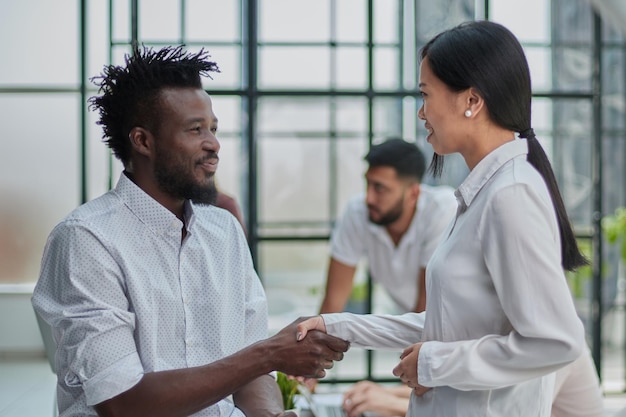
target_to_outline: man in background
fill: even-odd
[[[343,311],[350,296],[354,283],[354,277],[359,261],[365,260],[373,281],[378,283],[384,288],[396,305],[397,312],[424,311],[426,304],[425,281],[427,263],[455,213],[457,205],[453,188],[446,186],[429,186],[421,183],[426,167],[426,161],[420,149],[414,144],[401,139],[391,139],[372,147],[365,157],[368,167],[366,174],[366,193],[351,199],[340,220],[333,231],[331,241],[331,254],[328,270],[325,294],[319,313],[330,313]],[[362,380],[346,392],[344,398],[344,407],[351,417],[367,411],[386,416],[405,415],[411,389],[402,385],[389,387]],[[312,380],[308,385],[313,386]]]
[[[381,285],[392,298],[400,312],[423,311],[425,307],[425,272],[427,263],[456,211],[456,201],[453,189],[447,186],[429,186],[421,183],[426,164],[423,154],[415,144],[399,139],[391,139],[372,147],[365,158],[369,166],[365,175],[367,192],[350,200],[340,220],[333,231],[330,244],[331,250],[325,293],[319,313],[339,312],[343,310],[350,296],[358,263],[364,259],[373,280]]]

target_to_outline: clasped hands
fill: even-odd
[[[413,390],[416,395],[420,396],[432,388],[423,386],[418,383],[417,363],[422,343],[418,343],[405,348],[400,357],[400,362],[393,370],[393,375],[398,377]],[[300,322],[297,326],[296,338],[298,342],[303,341],[310,330],[317,330],[326,333],[326,327],[322,316],[315,316]]]

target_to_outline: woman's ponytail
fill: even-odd
[[[528,143],[528,154],[527,159],[530,164],[533,165],[542,176],[547,185],[556,213],[560,233],[562,257],[561,263],[565,270],[573,271],[579,267],[588,264],[588,261],[580,251],[561,196],[555,176],[548,158],[541,145],[538,141],[532,128],[524,131],[519,134],[519,138],[526,138]]]

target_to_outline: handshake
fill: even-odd
[[[344,354],[349,348],[349,342],[326,334],[323,319],[319,316],[308,318],[299,318],[284,328],[280,332],[260,343],[268,344],[268,354],[273,363],[272,369],[290,375],[307,378],[323,378],[326,374],[326,370],[332,368],[335,362],[343,359]]]

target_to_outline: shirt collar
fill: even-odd
[[[183,222],[179,219],[170,211],[150,196],[123,173],[122,172],[114,191],[122,200],[129,209],[145,224],[160,234],[174,228],[181,230],[183,226]],[[184,214],[187,221],[187,229],[190,229],[194,219],[194,205],[189,201],[185,201]]]
[[[527,155],[528,151],[527,141],[524,139],[516,139],[500,146],[487,155],[472,169],[467,177],[455,192],[460,209],[463,211],[468,207],[479,192],[483,187],[494,175],[502,166],[512,159],[518,156]]]

